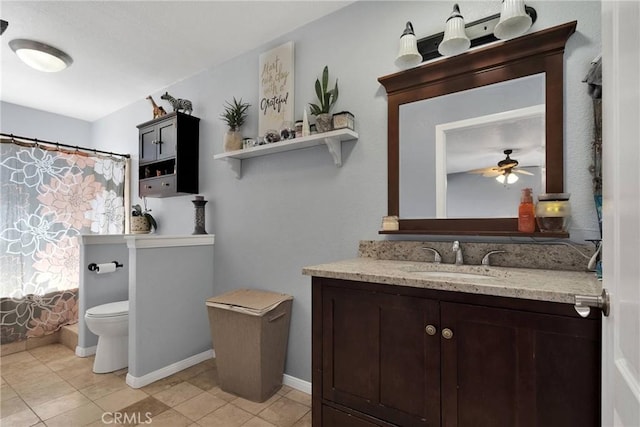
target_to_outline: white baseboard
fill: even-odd
[[[159,369],[151,372],[140,377],[135,377],[128,373],[126,377],[126,384],[133,388],[140,388],[190,367],[197,364],[214,357],[214,353],[212,349],[195,355]]]
[[[87,347],[88,348],[77,346],[76,345],[75,353],[77,356],[82,357],[88,357],[93,355],[97,352],[96,351],[97,346]]]
[[[283,384],[310,395],[312,391],[312,387],[311,382],[305,381],[295,377],[285,374],[283,376]]]

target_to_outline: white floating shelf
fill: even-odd
[[[220,160],[226,160],[231,168],[236,174],[236,178],[240,179],[242,175],[241,170],[241,163],[244,159],[311,147],[325,144],[333,158],[336,167],[342,166],[341,145],[342,141],[357,140],[359,135],[354,131],[349,129],[340,129],[331,131],[274,143],[262,145],[245,149],[227,152],[215,155],[213,159]]]

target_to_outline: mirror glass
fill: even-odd
[[[545,191],[545,73],[539,73],[525,77],[399,105],[399,214],[401,218],[507,218],[516,216],[522,188],[532,188],[535,195]],[[512,161],[498,163],[508,158]],[[519,164],[511,168],[515,160]]]

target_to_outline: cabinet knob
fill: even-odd
[[[453,336],[453,331],[448,328],[444,328],[442,331],[442,337],[446,339],[451,339]]]
[[[435,335],[437,331],[436,327],[433,325],[427,325],[425,328],[426,333],[431,336]]]
[[[162,182],[161,184],[162,186],[166,186],[166,187],[170,186],[170,184],[165,182]]]
[[[150,189],[153,187],[150,185],[146,185],[145,187],[146,189]]]

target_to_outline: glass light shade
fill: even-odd
[[[438,47],[438,52],[444,56],[451,56],[459,54],[470,48],[470,41],[465,31],[465,23],[461,14],[460,16],[458,5],[456,4],[452,13],[446,23],[443,40]]]
[[[31,40],[21,39],[17,39],[9,41],[9,46],[24,63],[39,71],[48,72],[56,72],[61,71],[71,65],[73,61],[69,55],[55,48],[45,44]]]
[[[422,57],[417,48],[417,41],[411,22],[407,22],[406,27],[400,39],[400,43],[398,56],[396,57],[395,64],[400,68],[408,68],[416,66],[422,62]]]
[[[505,180],[507,184],[512,184],[518,181],[518,176],[512,173],[508,173],[505,175],[500,175],[496,177],[496,180],[502,184],[506,183],[505,182]]]
[[[499,39],[508,39],[520,36],[528,31],[532,24],[532,18],[526,13],[525,8],[524,0],[503,0],[502,9],[499,21],[494,30],[495,37]]]

